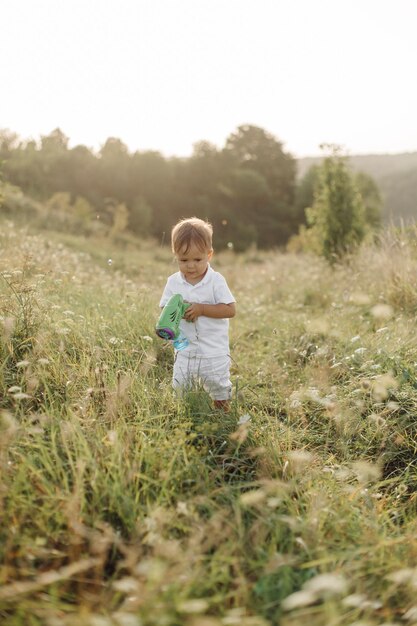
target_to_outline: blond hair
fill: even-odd
[[[196,245],[201,251],[208,251],[212,249],[212,238],[213,230],[212,225],[208,222],[196,217],[189,218],[180,220],[173,228],[171,234],[171,240],[172,250],[174,254],[178,254],[181,252],[187,252],[192,244]]]

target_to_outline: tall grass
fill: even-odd
[[[307,619],[311,625],[411,623],[417,622],[416,583],[416,377],[417,347],[414,303],[417,262],[413,240],[402,232],[366,248],[346,265],[330,269],[318,258],[274,253],[240,256],[226,252],[213,261],[225,273],[238,301],[238,315],[231,324],[234,398],[230,415],[215,411],[204,391],[196,389],[180,400],[173,395],[170,384],[172,352],[153,332],[159,297],[167,274],[173,271],[169,254],[148,244],[133,241],[129,250],[102,241],[89,253],[83,240],[67,235],[64,243],[54,235],[32,235],[4,222],[0,237],[0,507],[0,623],[4,625],[145,626],[296,625]]]

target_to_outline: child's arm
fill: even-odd
[[[236,313],[236,307],[234,302],[227,304],[222,303],[214,304],[208,304],[192,303],[190,307],[186,311],[184,316],[186,320],[193,322],[200,316],[205,316],[211,318],[221,319],[234,317]]]

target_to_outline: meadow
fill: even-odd
[[[310,626],[417,624],[417,473],[416,469],[417,355],[417,248],[415,231],[386,232],[378,242],[365,244],[356,256],[331,269],[322,259],[310,255],[251,250],[239,255],[230,250],[214,255],[213,266],[225,275],[238,303],[237,316],[231,321],[234,397],[229,415],[213,409],[203,390],[195,389],[180,401],[171,391],[172,349],[154,333],[160,295],[167,276],[176,270],[169,250],[152,241],[95,239],[48,232],[41,233],[3,221],[0,232],[0,625],[4,626],[294,626],[308,621]]]

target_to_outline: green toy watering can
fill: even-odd
[[[156,326],[156,334],[163,339],[173,341],[177,350],[184,349],[189,344],[188,339],[181,334],[180,329],[180,324],[185,312],[190,305],[190,303],[185,303],[182,296],[179,293],[172,296],[164,307],[162,311]]]

